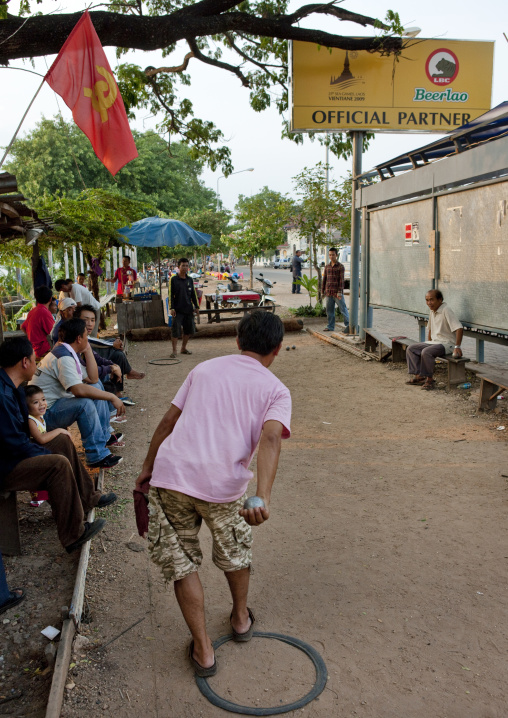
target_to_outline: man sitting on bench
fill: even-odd
[[[409,374],[415,375],[405,383],[412,385],[420,385],[423,390],[431,390],[435,388],[435,381],[433,377],[436,358],[444,356],[453,352],[453,357],[458,358],[462,356],[461,344],[463,336],[463,326],[453,312],[443,300],[443,295],[440,290],[429,290],[426,295],[426,302],[429,309],[428,338],[426,342],[413,344],[407,347],[406,356]]]
[[[85,543],[102,530],[105,524],[105,519],[96,519],[92,524],[84,521],[85,514],[94,507],[101,508],[112,504],[117,498],[114,493],[103,495],[95,490],[93,481],[80,461],[71,439],[65,434],[58,435],[44,446],[31,442],[28,426],[28,412],[24,392],[20,387],[22,383],[31,380],[36,370],[35,355],[31,344],[25,336],[4,340],[0,348],[0,440],[0,491],[47,490],[60,541],[69,553]]]

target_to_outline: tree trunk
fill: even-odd
[[[253,286],[253,256],[250,256],[249,259],[250,280],[250,287],[251,291],[254,287]]]
[[[99,287],[99,282],[98,275],[90,268],[89,276],[89,280],[92,293],[96,300],[100,302]],[[103,330],[106,329],[106,324],[104,316],[102,312],[100,314],[99,329]],[[92,257],[90,253],[86,253],[86,259],[90,267],[92,267]],[[102,261],[102,257],[99,257],[99,262]]]

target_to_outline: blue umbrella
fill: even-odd
[[[161,290],[160,257],[160,247],[174,247],[178,245],[187,246],[196,246],[209,245],[211,241],[211,235],[197,231],[182,221],[157,217],[149,217],[135,222],[129,227],[124,227],[118,230],[122,240],[129,244],[144,247],[158,248],[159,278],[159,285]]]

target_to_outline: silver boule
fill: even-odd
[[[290,346],[286,346],[286,350],[289,351],[290,351]]]
[[[250,509],[259,507],[261,508],[265,508],[265,503],[262,498],[256,496],[252,496],[247,498],[244,504],[243,508],[247,510]]]

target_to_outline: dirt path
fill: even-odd
[[[495,430],[499,417],[475,417],[474,404],[460,396],[405,387],[403,371],[352,357],[303,333],[288,339],[297,351],[282,352],[273,369],[291,390],[294,404],[292,439],[284,443],[269,524],[256,530],[250,604],[257,614],[259,630],[289,634],[310,643],[323,655],[329,671],[329,683],[319,699],[300,712],[316,717],[500,718],[506,715],[507,595],[506,463],[507,449],[503,433]],[[189,369],[201,360],[236,350],[232,339],[192,341],[193,355],[175,367],[147,366],[147,378],[127,387],[137,405],[128,410],[126,461],[109,480],[109,489],[118,489],[126,501],[123,512],[114,510],[102,544],[94,541],[87,595],[92,617],[87,636],[102,645],[144,616],[144,620],[101,653],[86,651],[78,655],[70,677],[76,686],[67,692],[63,717],[104,714],[138,718],[179,718],[227,715],[200,695],[184,655],[189,639],[170,587],[166,589],[135,530],[129,493],[153,431]],[[314,680],[312,667],[296,650],[274,641],[259,638],[244,647],[228,643],[219,651],[220,670],[210,683],[222,696],[242,704],[269,706],[294,700],[308,691]],[[230,602],[224,577],[211,565],[210,540],[204,528],[205,564],[202,571],[210,634],[215,638],[227,633]],[[135,367],[144,368],[146,360],[169,355],[168,344],[132,345],[130,355]],[[137,553],[126,547],[130,540],[145,550]]]

